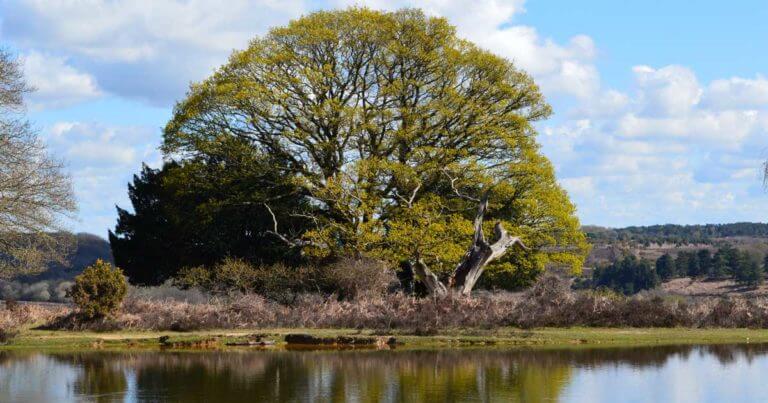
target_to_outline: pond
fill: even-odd
[[[0,352],[0,402],[348,402],[622,402],[741,402],[768,401],[768,344],[617,348],[531,349],[504,350],[497,349],[370,351],[262,351],[184,352],[132,351],[126,352]]]

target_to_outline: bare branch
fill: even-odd
[[[411,194],[410,198],[407,199],[400,195],[398,191],[395,188],[395,196],[397,197],[405,203],[409,208],[413,207],[413,203],[422,185],[418,184],[414,189]]]
[[[453,177],[449,174],[447,169],[442,169],[441,171],[449,180],[452,189],[454,193],[460,198],[470,201],[479,203],[482,200],[462,193],[459,190],[456,186],[456,182],[457,182],[459,178]]]
[[[278,231],[278,224],[276,216],[273,211],[267,203],[261,203],[266,207],[272,218],[273,222],[273,230],[264,231],[264,233],[272,235],[276,237],[286,244],[290,247],[296,247],[315,246],[320,247],[323,246],[316,243],[311,241],[299,239],[290,239],[285,236]]]

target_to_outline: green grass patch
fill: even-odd
[[[422,336],[407,334],[395,331],[386,334],[395,336],[399,343],[398,348],[442,348],[487,346],[504,347],[531,347],[542,346],[555,347],[636,346],[706,344],[768,343],[768,329],[700,329],[678,328],[577,328],[548,328],[529,330],[514,328],[503,328],[492,330],[464,329],[454,329],[443,331],[435,335]],[[19,349],[168,349],[223,349],[251,347],[229,347],[226,343],[241,342],[259,335],[263,339],[276,341],[274,348],[284,348],[284,335],[291,333],[304,333],[319,337],[356,336],[372,336],[385,334],[381,331],[346,329],[245,329],[241,330],[213,330],[189,332],[129,332],[84,332],[25,330],[9,344],[0,346],[0,350]]]

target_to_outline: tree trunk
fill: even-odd
[[[448,290],[435,274],[430,271],[427,266],[421,258],[417,258],[415,262],[412,265],[413,270],[422,281],[431,295],[440,296],[440,297],[448,295]]]
[[[495,242],[490,244],[486,241],[482,227],[484,216],[487,210],[488,200],[487,193],[479,203],[474,223],[474,232],[473,241],[467,252],[452,274],[447,287],[439,280],[437,276],[428,269],[422,259],[417,259],[413,266],[414,271],[422,280],[431,294],[439,296],[448,295],[448,288],[464,296],[468,296],[484,271],[485,267],[494,260],[501,257],[514,245],[518,245],[524,249],[528,249],[518,237],[510,236],[499,222],[494,226]]]

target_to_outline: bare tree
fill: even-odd
[[[63,171],[63,164],[49,155],[43,143],[24,117],[24,95],[33,90],[24,81],[19,60],[6,51],[0,50],[0,278],[41,269],[49,262],[64,259],[71,237],[62,232],[61,218],[71,215],[76,209],[70,178]]]

